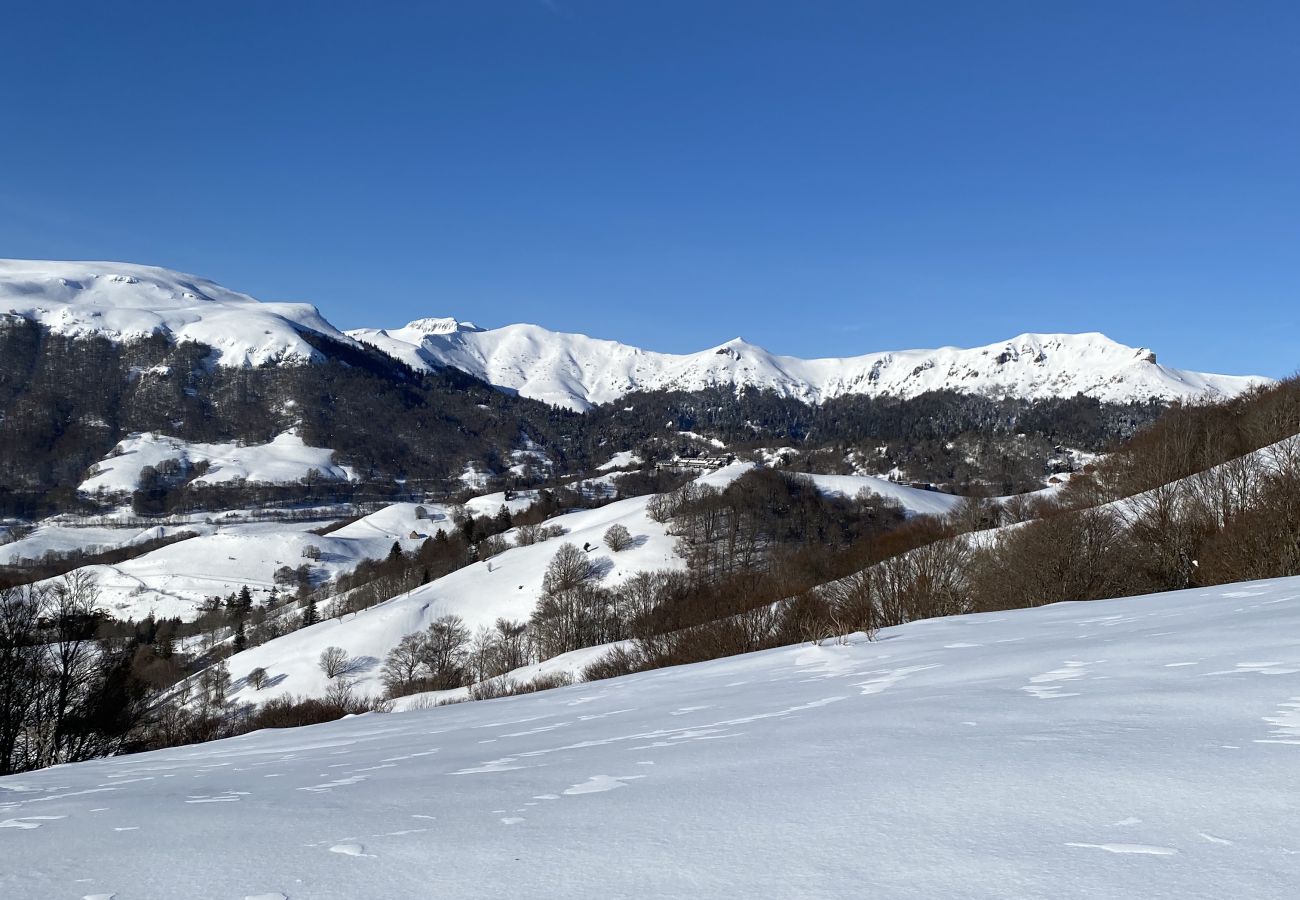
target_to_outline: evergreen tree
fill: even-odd
[[[308,599],[302,615],[301,627],[306,627],[315,624],[319,621],[315,598],[313,597]]]

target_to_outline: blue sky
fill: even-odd
[[[993,341],[1024,331],[1096,331],[1159,350],[1163,362],[1204,370],[1285,375],[1300,367],[1300,5],[1293,2],[764,2],[548,0],[349,4],[277,3],[9,3],[0,66],[0,256],[129,260],[192,271],[265,299],[310,299],[339,327],[392,326],[423,315],[453,315],[489,326],[524,320],[682,353],[741,336],[781,353],[814,356]]]

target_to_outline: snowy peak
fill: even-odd
[[[195,276],[161,268],[120,263],[0,260],[0,317],[15,316],[40,323],[55,332],[72,336],[102,336],[114,340],[128,340],[162,333],[175,341],[194,341],[213,347],[215,363],[225,366],[254,366],[273,362],[318,360],[321,356],[303,336],[303,332],[315,332],[346,344],[352,341],[328,323],[314,306],[304,303],[266,303]]]
[[[451,319],[420,320],[398,330],[357,330],[348,334],[418,368],[456,367],[510,392],[579,410],[640,390],[696,390],[714,387],[771,389],[783,396],[816,403],[851,394],[908,398],[935,390],[1035,399],[1083,394],[1108,402],[1228,397],[1269,379],[1197,373],[1159,365],[1152,350],[1123,345],[1099,333],[1067,334],[1021,334],[1005,342],[967,349],[953,347],[873,353],[849,358],[807,360],[776,355],[739,337],[695,354],[665,354],[578,334],[553,332],[534,325],[514,325],[488,330],[468,327]]]
[[[414,332],[431,335],[440,334],[453,334],[461,332],[477,332],[485,330],[469,322],[462,322],[450,317],[429,317],[415,320],[407,324],[401,331]]]

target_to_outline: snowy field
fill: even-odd
[[[1300,772],[1300,578],[1154,596],[926,621],[883,632],[877,643],[794,647],[502,700],[350,719],[305,729],[257,733],[224,742],[63,767],[0,780],[0,896],[38,900],[92,897],[132,900],[552,897],[1052,898],[1293,898],[1300,879],[1300,822],[1294,788]]]

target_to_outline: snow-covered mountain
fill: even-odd
[[[581,410],[616,399],[632,391],[691,390],[719,387],[772,389],[781,395],[815,403],[850,394],[910,398],[929,391],[946,390],[1030,399],[1071,396],[1080,393],[1110,402],[1187,399],[1201,396],[1228,397],[1269,379],[1197,373],[1161,365],[1151,350],[1122,345],[1101,334],[1023,334],[1004,342],[981,347],[879,352],[854,357],[807,360],[777,355],[739,338],[701,352],[682,355],[659,353],[615,342],[523,324],[487,330],[449,318],[427,318],[398,329],[360,329],[347,333],[418,369],[451,366],[526,397]]]
[[[100,336],[120,340],[163,334],[176,341],[195,341],[214,348],[214,362],[224,366],[258,365],[278,361],[314,361],[321,355],[302,335],[310,331],[349,345],[352,341],[328,323],[314,306],[304,303],[267,303],[228,289],[207,280],[163,268],[111,262],[73,262],[0,259],[0,317],[17,316],[40,323],[57,333],[75,336]]]
[[[579,411],[635,391],[754,387],[814,403],[850,394],[887,395],[904,398],[940,389],[1030,399],[1086,394],[1107,401],[1231,396],[1268,379],[1198,373],[1161,365],[1150,350],[1122,345],[1100,334],[1022,334],[1006,342],[979,347],[881,352],[852,357],[807,360],[774,354],[739,338],[697,353],[674,355],[521,323],[488,330],[451,318],[424,318],[397,329],[336,330],[311,304],[262,302],[207,280],[161,268],[119,263],[0,260],[0,314],[37,321],[55,332],[72,335],[100,335],[116,340],[160,334],[213,347],[213,361],[226,367],[321,360],[323,354],[303,336],[311,333],[343,343],[364,342],[419,370],[454,367],[505,390]]]
[[[8,898],[248,898],[527,897],[1088,898],[1294,897],[1300,825],[1291,797],[1300,774],[1300,579],[1289,578],[1149,596],[921,621],[882,632],[879,642],[795,646],[512,698],[400,713],[363,715],[309,728],[269,729],[223,741],[87,762],[0,779],[0,896]]]

